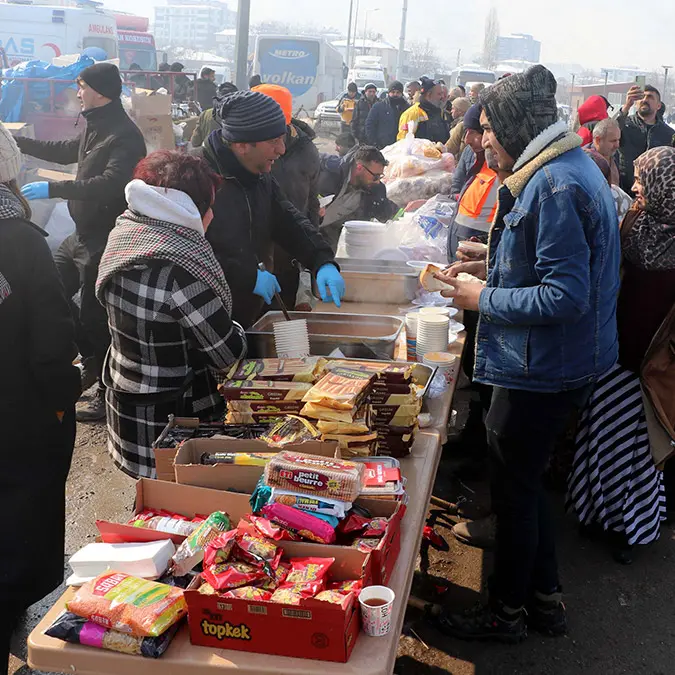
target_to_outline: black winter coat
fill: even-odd
[[[313,224],[290,203],[271,173],[258,175],[250,173],[240,163],[230,149],[223,145],[219,134],[214,132],[200,148],[194,149],[193,154],[200,155],[225,179],[219,189],[214,206],[214,218],[206,234],[222,267],[232,292],[233,300],[232,318],[247,328],[260,316],[264,301],[253,293],[257,277],[257,264],[262,261],[270,272],[274,271],[274,243],[278,244],[295,259],[314,272],[325,263],[333,261],[334,257],[330,247]]]
[[[74,341],[74,328],[68,303],[43,232],[26,220],[11,218],[0,220],[0,432],[0,511],[4,514],[2,555],[0,559],[0,599],[19,608],[25,607],[52,591],[62,581],[64,568],[65,483],[70,466],[75,436],[75,403],[80,394],[80,372],[71,364],[77,353]],[[56,415],[60,410],[65,414],[61,422]]]
[[[217,85],[211,80],[203,78],[198,78],[196,81],[196,98],[203,112],[204,111],[213,108],[213,100],[217,92]]]
[[[638,157],[649,149],[661,146],[675,146],[675,131],[659,117],[655,125],[648,125],[636,114],[628,116],[621,111],[616,118],[621,128],[621,142],[618,154],[618,161],[620,173],[620,187],[629,194],[633,194],[632,189],[634,182],[634,162]]]
[[[425,139],[435,142],[440,142],[445,144],[449,139],[450,135],[450,124],[443,114],[441,109],[423,100],[421,100],[420,106],[428,116],[428,121],[421,121],[415,134],[416,138]]]
[[[141,132],[125,112],[120,101],[116,100],[103,107],[91,109],[81,114],[86,119],[86,129],[80,137],[64,141],[47,142],[24,138],[17,138],[18,144],[23,153],[45,160],[61,164],[78,163],[77,174],[75,181],[66,181],[50,184],[48,195],[68,200],[68,209],[75,223],[78,237],[92,254],[102,251],[116,219],[127,207],[123,189],[131,179],[135,166],[146,154],[146,146]]]
[[[401,113],[407,109],[410,105],[402,98],[394,99],[387,97],[388,98],[375,104],[371,110],[366,121],[366,137],[368,144],[381,149],[396,142],[398,131],[399,120]]]
[[[367,142],[366,131],[366,122],[370,112],[377,100],[373,103],[370,102],[364,94],[356,103],[351,123],[351,131],[355,138],[359,143],[364,144]]]

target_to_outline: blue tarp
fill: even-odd
[[[35,60],[22,63],[5,71],[4,79],[0,91],[0,120],[7,122],[18,122],[24,119],[23,109],[25,104],[34,103],[44,109],[48,109],[50,94],[50,86],[46,80],[55,79],[76,80],[80,72],[85,68],[96,62],[88,56],[81,55],[78,61],[68,66],[55,66],[43,61]],[[58,83],[53,86],[55,95],[70,87],[75,88],[75,84]],[[45,82],[32,82],[28,85],[26,98],[26,85],[21,82],[22,78],[42,78]]]

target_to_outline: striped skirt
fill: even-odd
[[[665,519],[665,494],[661,472],[656,469],[652,459],[639,379],[635,374],[617,364],[600,379],[580,419],[577,433],[575,457],[568,483],[567,510],[575,513],[582,525],[598,524],[606,531],[624,533],[629,545],[649,543],[658,539],[661,521]]]

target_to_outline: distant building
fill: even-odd
[[[216,46],[215,32],[234,27],[236,20],[236,12],[229,9],[226,4],[217,0],[170,0],[166,6],[155,6],[154,36],[158,47],[177,46],[190,48],[196,50],[210,50]]]
[[[532,35],[518,33],[507,36],[500,36],[498,39],[498,62],[511,61],[524,61],[534,63],[540,62],[541,42],[534,39]]]

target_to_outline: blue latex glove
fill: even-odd
[[[253,293],[264,299],[268,306],[272,302],[275,292],[280,292],[281,289],[277,279],[274,275],[267,271],[257,270],[257,278]]]
[[[325,263],[318,271],[316,277],[317,284],[320,296],[323,302],[329,302],[328,291],[330,291],[330,296],[337,307],[341,306],[341,300],[345,293],[345,283],[336,266],[331,263]]]
[[[21,193],[27,200],[44,199],[49,199],[49,183],[46,181],[42,181],[38,182],[34,182],[24,185],[21,189]]]

